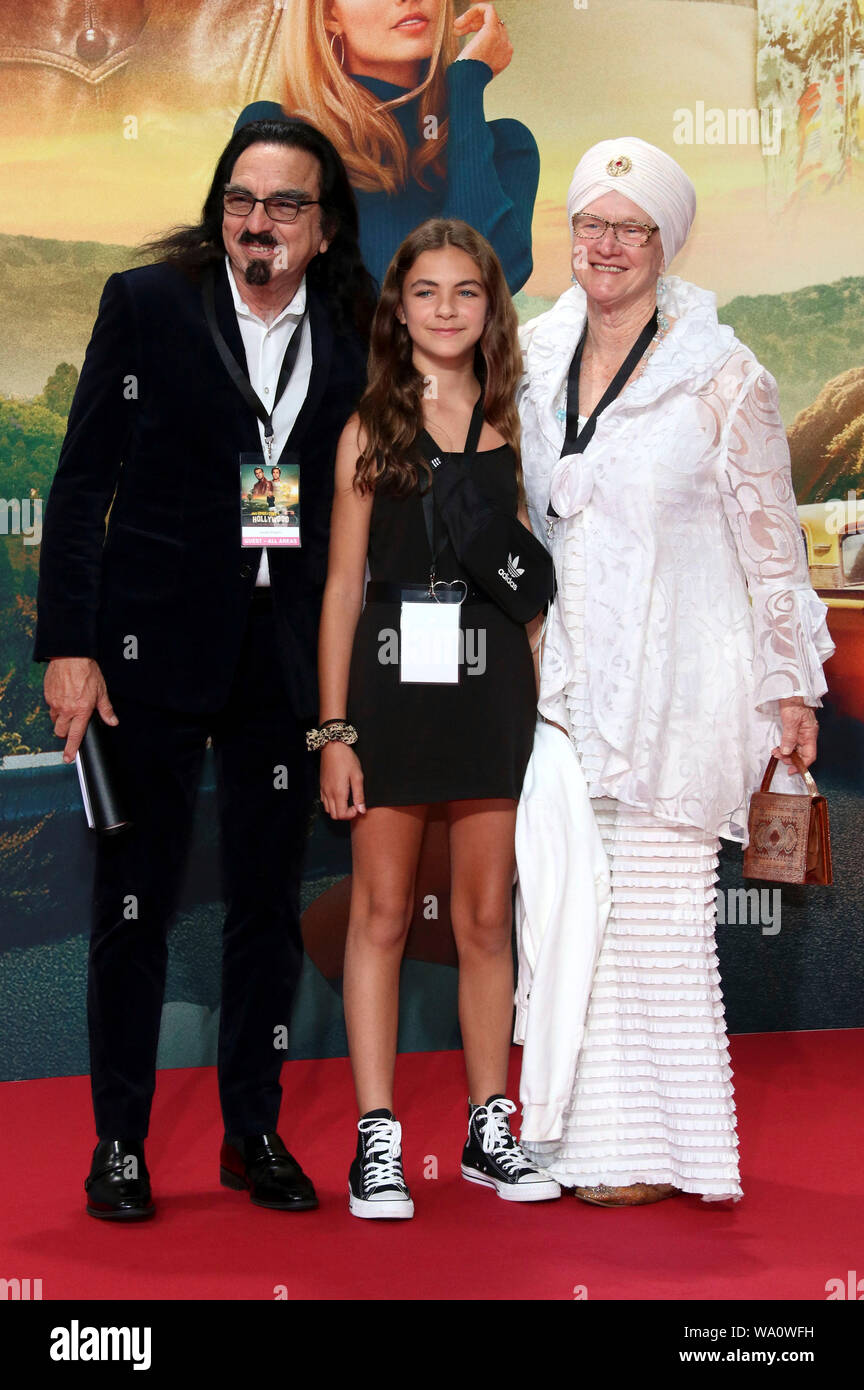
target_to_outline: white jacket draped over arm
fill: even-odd
[[[514,1040],[524,1045],[520,1089],[523,1111],[521,1137],[530,1143],[561,1138],[564,1108],[569,1104],[583,1035],[592,980],[610,908],[611,892],[608,863],[574,746],[562,731],[539,722],[516,818],[518,980]]]

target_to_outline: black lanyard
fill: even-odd
[[[570,365],[568,376],[566,430],[561,455],[583,452],[593,436],[599,415],[617,397],[656,333],[659,312],[655,309],[612,381],[580,431],[579,426],[578,383],[587,331],[582,335]]]
[[[269,412],[252,387],[248,374],[241,367],[224,338],[218,324],[215,308],[215,273],[211,271],[205,275],[202,289],[206,319],[214,343],[225,367],[238,390],[263,425],[268,457],[268,462],[272,462],[272,444],[274,433],[273,416],[295,368],[300,348],[300,342],[306,315],[305,310],[289,341],[280,368],[272,408]]]
[[[437,509],[434,504],[433,490],[430,486],[423,495],[422,500],[425,525],[432,559],[430,569],[430,585],[434,584],[435,580],[437,562],[447,543],[446,532],[439,545],[436,540],[437,526]],[[470,464],[470,460],[476,453],[484,422],[484,395],[482,390],[473,409],[464,449],[465,462]],[[442,452],[424,427],[418,434],[417,440],[434,473],[443,463]]]
[[[570,364],[568,375],[565,437],[560,456],[582,453],[593,436],[599,415],[619,394],[656,332],[658,321],[657,308],[640,333],[621,366],[580,431],[579,422],[578,385],[583,353],[587,334],[587,323]],[[547,516],[550,520],[548,527],[550,536],[552,522],[558,515],[550,500],[547,505]]]

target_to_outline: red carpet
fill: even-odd
[[[43,1298],[272,1300],[281,1285],[291,1299],[488,1299],[569,1300],[582,1285],[589,1299],[826,1299],[825,1282],[859,1268],[864,1248],[864,1207],[860,1200],[860,1157],[864,1142],[859,1086],[864,1064],[864,1030],[742,1036],[731,1040],[739,1112],[744,1199],[736,1206],[712,1206],[684,1197],[641,1209],[603,1211],[571,1199],[516,1208],[459,1176],[465,1097],[461,1053],[413,1054],[400,1058],[397,1102],[405,1133],[406,1172],[418,1212],[411,1222],[372,1223],[349,1217],[346,1174],[353,1151],[353,1095],[347,1060],[287,1063],[281,1132],[317,1185],[322,1208],[306,1215],[268,1212],[218,1185],[219,1118],[214,1073],[209,1069],[161,1072],[147,1154],[159,1209],[154,1220],[133,1228],[97,1222],[84,1215],[82,1185],[93,1143],[87,1078],[75,1077],[0,1085],[4,1121],[0,1181],[3,1198],[0,1278],[41,1278]],[[516,1091],[520,1050],[514,1048],[510,1094]],[[422,1176],[432,1157],[437,1160],[437,1180]]]

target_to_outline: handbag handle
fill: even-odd
[[[796,770],[803,779],[807,787],[811,799],[819,795],[816,783],[797,751],[793,751],[791,755]],[[760,793],[768,793],[778,762],[777,757],[772,755],[769,760],[760,788]]]

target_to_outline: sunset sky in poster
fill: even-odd
[[[572,169],[584,149],[596,140],[622,134],[637,134],[676,155],[695,182],[700,202],[693,235],[674,271],[717,292],[721,303],[738,294],[774,293],[864,272],[864,245],[860,233],[864,176],[859,165],[831,192],[802,198],[781,217],[769,210],[762,152],[754,146],[675,143],[676,110],[755,108],[756,9],[750,5],[678,0],[591,0],[581,9],[570,0],[502,0],[497,9],[507,23],[515,49],[512,65],[485,90],[486,117],[514,116],[530,127],[541,149],[541,179],[534,221],[534,273],[525,290],[531,296],[555,297],[569,282],[568,239],[563,206]],[[216,156],[230,133],[236,109],[187,110],[182,74],[165,70],[163,86],[140,103],[138,140],[124,140],[119,117],[99,135],[57,131],[49,139],[28,137],[28,113],[22,110],[0,179],[2,232],[132,245],[148,234],[198,213]],[[260,97],[278,98],[268,82]]]

